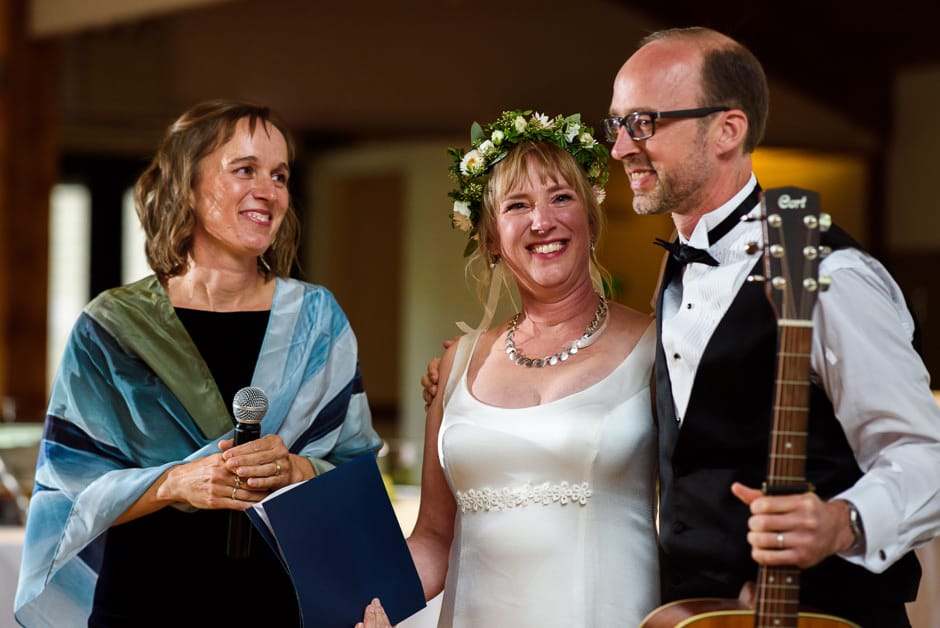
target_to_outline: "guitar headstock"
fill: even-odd
[[[820,245],[820,233],[828,229],[831,223],[829,216],[820,212],[819,193],[795,187],[782,187],[765,190],[761,200],[763,218],[765,290],[779,320],[784,319],[810,321],[818,291],[827,287],[827,280],[818,276],[819,261],[826,252]]]

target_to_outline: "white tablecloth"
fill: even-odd
[[[22,552],[24,528],[15,526],[0,526],[0,628],[15,628],[17,624],[13,618],[13,604]]]

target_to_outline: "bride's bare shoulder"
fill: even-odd
[[[634,332],[641,335],[654,320],[653,313],[645,313],[618,303],[612,302],[609,305],[611,319],[609,324],[616,325],[621,332]]]

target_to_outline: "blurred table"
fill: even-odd
[[[420,493],[420,488],[416,486],[402,485],[395,485],[393,495],[393,505],[404,535],[407,537],[412,531],[417,518]],[[437,628],[441,599],[441,594],[429,601],[426,608],[397,624],[397,628]]]
[[[916,550],[923,572],[921,583],[916,601],[907,605],[912,628],[940,628],[940,536],[926,545]]]
[[[940,536],[926,545],[916,550],[922,569],[922,577],[916,601],[907,605],[909,618],[913,628],[940,628]],[[934,397],[940,405],[940,391],[934,391]]]
[[[24,534],[24,528],[17,526],[0,526],[0,628],[16,628],[17,625],[13,617],[13,605],[21,559]]]
[[[0,497],[3,501],[0,505],[0,578],[0,628],[14,628],[18,626],[13,617],[13,606],[24,542],[24,528],[17,524],[25,521],[25,514],[31,492],[37,453],[42,433],[42,423],[19,422],[15,423],[0,423]]]
[[[43,427],[41,423],[27,423],[0,423],[0,525],[22,525],[25,521],[28,499],[31,494],[35,466]]]

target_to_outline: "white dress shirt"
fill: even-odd
[[[929,388],[930,376],[911,344],[914,324],[899,286],[878,261],[854,248],[835,251],[820,262],[819,275],[831,278],[831,288],[819,294],[813,314],[812,373],[828,394],[864,477],[838,497],[851,501],[859,511],[865,529],[866,547],[864,555],[844,557],[879,574],[907,552],[940,534],[940,410]],[[716,267],[695,263],[686,266],[680,282],[673,281],[664,294],[661,338],[669,370],[676,412],[680,423],[687,409],[697,367],[708,342],[758,258],[746,252],[747,243],[763,241],[761,221],[742,222],[710,247],[706,233],[737,207],[758,182],[753,175],[747,185],[727,203],[702,217],[687,243],[707,250],[720,264]],[[758,217],[761,209],[756,205],[749,215]]]

